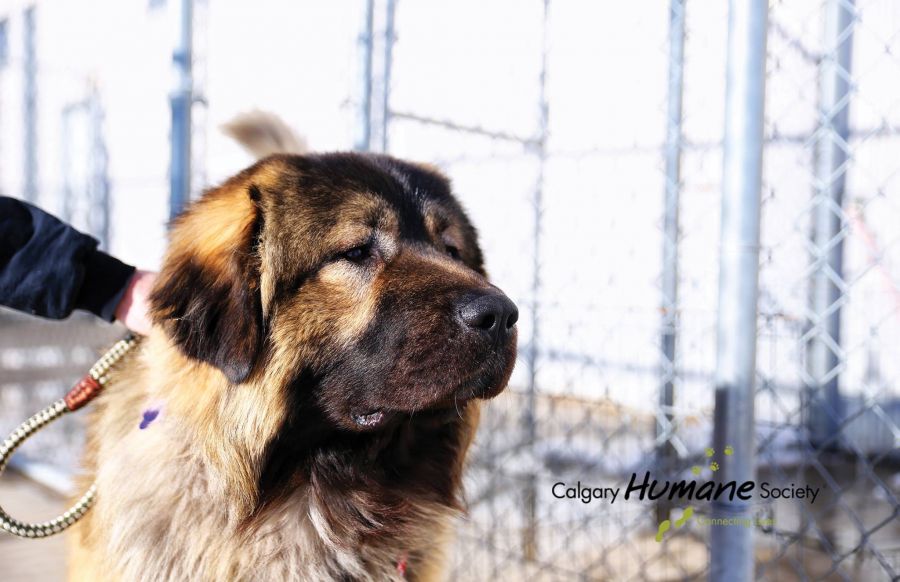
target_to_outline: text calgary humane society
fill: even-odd
[[[665,497],[670,500],[679,499],[715,501],[725,496],[731,501],[736,497],[742,500],[750,500],[757,489],[757,483],[753,481],[745,481],[739,485],[736,481],[718,482],[712,481],[682,480],[673,482],[652,480],[649,471],[644,473],[642,481],[638,482],[637,473],[632,474],[629,484],[625,489],[623,498],[628,501],[633,496],[640,500],[648,499],[652,501]],[[606,500],[614,504],[623,487],[590,487],[578,481],[573,487],[563,482],[554,483],[551,494],[558,499],[577,499],[586,504],[596,500]],[[788,487],[774,487],[768,482],[761,482],[758,488],[758,498],[763,499],[808,499],[812,504],[818,495],[820,488],[807,485],[797,488],[793,483]]]

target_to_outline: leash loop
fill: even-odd
[[[0,476],[3,473],[13,453],[31,436],[57,419],[84,406],[100,393],[108,380],[108,373],[119,360],[139,342],[139,337],[129,334],[114,345],[98,360],[90,370],[69,392],[64,398],[59,400],[32,416],[13,431],[0,445]],[[0,506],[0,529],[14,535],[27,538],[42,538],[60,533],[81,519],[94,502],[96,491],[96,484],[92,484],[86,493],[65,513],[49,521],[34,524],[22,522],[12,517]]]

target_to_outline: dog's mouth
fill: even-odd
[[[354,424],[359,428],[365,430],[370,430],[379,428],[386,424],[393,418],[413,416],[447,420],[459,416],[471,400],[480,399],[491,399],[500,393],[505,385],[493,378],[482,376],[469,381],[451,391],[451,395],[445,397],[439,400],[426,403],[414,410],[405,410],[385,408],[374,408],[352,411],[350,415]]]
[[[461,417],[471,399],[461,399],[448,405],[443,405],[425,409],[416,412],[392,411],[380,409],[364,414],[351,414],[353,422],[360,430],[368,431],[380,429],[393,420],[415,417],[417,419],[443,424]]]
[[[383,410],[379,409],[377,410],[363,414],[353,414],[352,417],[355,423],[359,426],[365,428],[376,428],[385,422],[385,414]]]

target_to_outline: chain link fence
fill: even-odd
[[[493,277],[518,300],[523,313],[518,371],[510,390],[488,408],[469,475],[470,516],[461,522],[453,579],[684,579],[708,575],[711,527],[694,522],[657,543],[658,526],[674,509],[666,504],[581,502],[554,497],[554,483],[600,488],[626,486],[632,473],[653,470],[655,478],[677,478],[704,461],[714,428],[719,228],[727,63],[727,6],[674,1],[654,9],[565,2],[437,6],[372,2],[376,16],[368,42],[374,57],[369,148],[434,161],[449,173],[480,228]],[[754,500],[753,560],[760,579],[888,580],[900,575],[897,361],[900,277],[896,271],[898,208],[897,124],[900,8],[889,2],[837,1],[771,2],[767,28],[764,148],[754,429],[757,481],[775,487],[819,487],[819,499]],[[460,25],[458,14],[477,15],[480,23]],[[478,99],[479,108],[459,106],[466,99]],[[425,69],[440,69],[439,82]]]
[[[741,579],[714,569],[710,553],[721,551],[725,528],[709,525],[711,504],[695,503],[693,519],[686,519],[684,502],[557,498],[556,493],[569,487],[624,491],[633,475],[650,471],[655,479],[715,478],[711,461],[756,472],[755,481],[779,488],[819,488],[817,499],[754,499],[745,511],[755,519],[747,545],[757,578],[767,580],[891,580],[900,575],[900,248],[900,6],[889,0],[786,0],[769,2],[764,50],[765,79],[758,275],[753,408],[742,413],[752,429],[734,456],[706,452],[725,425],[715,399],[722,335],[740,331],[716,311],[720,295],[722,206],[727,79],[741,71],[728,56],[728,4],[675,0],[646,4],[577,2],[572,0],[420,2],[357,0],[340,3],[340,40],[358,57],[338,115],[356,134],[334,143],[434,163],[447,173],[478,228],[493,279],[520,305],[520,356],[509,390],[487,406],[466,479],[469,514],[460,520],[448,580],[620,580]],[[90,363],[92,350],[117,334],[81,319],[62,327],[8,316],[0,322],[0,426],[4,431],[63,390],[43,377],[54,371],[74,376]],[[223,148],[212,130],[240,79],[223,82],[215,61],[228,8],[203,2],[194,10],[195,58],[209,59],[211,75],[195,61],[193,191],[219,175]],[[82,191],[103,195],[103,150],[87,130],[80,133],[98,155],[88,166],[71,157],[66,182],[93,184]],[[78,427],[72,424],[31,456],[63,464],[76,456]],[[71,128],[98,122],[102,93],[88,91],[71,114]],[[11,180],[8,158],[0,157],[6,191],[27,196],[27,183]],[[311,54],[295,55],[274,62],[312,67]],[[117,205],[128,206],[114,179],[105,192]],[[14,146],[0,112],[0,150]],[[663,521],[676,522],[657,542]]]

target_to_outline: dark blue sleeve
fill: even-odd
[[[75,309],[87,310],[108,321],[112,321],[116,307],[135,269],[96,249],[99,242],[30,204],[6,197],[0,197],[0,304],[22,312],[54,319],[66,318]]]

